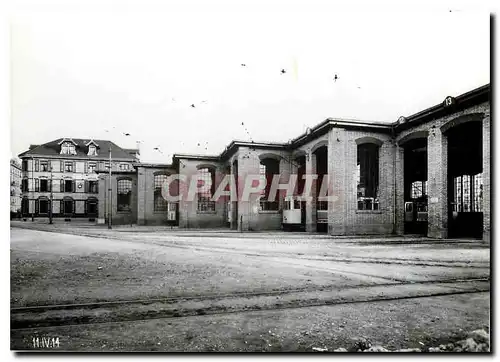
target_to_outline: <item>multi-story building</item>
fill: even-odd
[[[10,162],[10,207],[11,217],[21,211],[21,164],[15,159],[11,159]]]
[[[181,228],[228,227],[243,230],[279,230],[285,222],[285,213],[292,209],[299,211],[297,222],[307,231],[322,231],[334,235],[379,234],[420,234],[435,238],[476,237],[489,242],[491,229],[490,106],[490,84],[454,97],[446,97],[443,102],[392,123],[374,122],[329,118],[287,143],[231,142],[221,154],[212,156],[175,154],[171,164],[136,164],[134,172],[115,171],[111,178],[112,196],[108,198],[109,174],[99,174],[99,217],[104,219],[111,212],[113,223],[166,224],[174,219]],[[269,182],[262,190],[245,195],[245,187],[252,184],[250,177],[265,178],[268,182],[278,175],[280,184],[288,182],[293,173],[302,181],[302,175],[312,175],[318,179],[311,186],[311,199],[285,199],[281,193],[275,201],[268,198],[272,188]],[[176,191],[182,198],[177,202],[166,202],[162,194],[165,180],[174,174],[179,180]],[[234,192],[237,198],[211,198],[222,186],[225,191]],[[328,200],[321,199],[321,186],[326,175]],[[235,183],[224,184],[227,175],[234,177]],[[194,184],[194,197],[189,198],[189,190]],[[304,190],[304,184],[298,181],[297,190]],[[197,185],[204,185],[203,191],[198,192]]]
[[[109,170],[110,154],[111,152],[111,171],[133,172],[133,164],[138,161],[139,153],[138,149],[123,149],[111,141],[86,139],[66,138],[61,138],[41,145],[31,145],[29,149],[19,155],[22,161],[22,175],[21,188],[22,192],[21,211],[24,217],[48,217],[51,209],[53,218],[62,218],[70,220],[72,218],[87,218],[94,221],[98,215],[98,197],[99,189],[97,171]]]

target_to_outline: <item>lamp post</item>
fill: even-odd
[[[111,147],[111,143],[109,146],[109,177],[108,198],[108,229],[112,229],[112,219],[111,221],[112,215],[112,160]],[[126,137],[130,136],[130,133],[121,131],[123,132],[120,132]],[[110,133],[109,129],[104,132]],[[112,129],[116,130],[116,127],[113,126]]]
[[[34,222],[34,211],[35,205],[34,206],[35,201],[34,198],[35,197],[34,192],[35,187],[34,176],[34,158],[35,157],[31,156],[32,164],[32,168],[31,173],[32,177],[31,178],[32,182],[33,196],[33,207],[31,210],[31,214],[32,222]]]
[[[109,177],[108,198],[108,229],[112,229],[112,219],[111,221],[112,215],[112,165],[112,161],[111,146],[109,146]]]
[[[53,172],[52,161],[48,161],[50,162],[50,199],[49,218],[49,224],[53,224]]]

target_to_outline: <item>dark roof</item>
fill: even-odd
[[[176,168],[171,164],[152,163],[144,163],[138,162],[133,164],[134,167],[154,168],[172,169]]]
[[[452,98],[453,102],[450,106],[445,105],[445,100],[447,97],[440,103],[426,109],[404,118],[404,123],[400,122],[399,120],[392,124],[396,131],[396,132],[400,132],[404,130],[430,121],[464,109],[490,100],[490,84],[487,84]]]
[[[19,154],[20,159],[33,156],[49,156],[63,158],[77,158],[100,159],[109,159],[109,148],[111,148],[111,155],[113,159],[132,160],[136,160],[136,158],[128,152],[111,141],[105,140],[92,140],[97,144],[98,156],[87,156],[88,148],[86,145],[91,139],[63,138],[59,138],[50,142],[43,144]],[[75,141],[77,155],[61,155],[60,153],[61,145],[60,144],[63,139]]]

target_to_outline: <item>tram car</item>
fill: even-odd
[[[405,226],[405,232],[426,235],[427,233],[428,211],[428,206],[426,200],[414,200],[405,202],[405,212],[404,216]]]
[[[283,214],[282,225],[284,230],[305,230],[306,214],[306,203],[298,196],[287,196],[284,200]]]

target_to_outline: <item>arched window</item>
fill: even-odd
[[[154,211],[157,212],[162,212],[167,211],[167,200],[164,199],[162,195],[162,188],[168,176],[165,174],[158,174],[154,175]]]
[[[202,168],[198,170],[198,183],[197,187],[199,188],[203,187],[202,192],[198,192],[198,211],[205,212],[211,212],[215,211],[215,201],[210,200],[215,192],[215,170],[207,168]]]
[[[364,143],[357,146],[357,194],[358,210],[379,210],[379,145],[372,143]]]
[[[265,188],[261,191],[260,204],[260,211],[274,211],[279,210],[279,200],[277,199],[270,201],[268,201],[270,191],[274,175],[279,175],[279,161],[271,158],[267,158],[260,161],[260,172],[262,183],[264,179],[266,182]]]
[[[117,211],[131,211],[131,203],[132,187],[132,183],[131,179],[119,179],[117,182]]]

